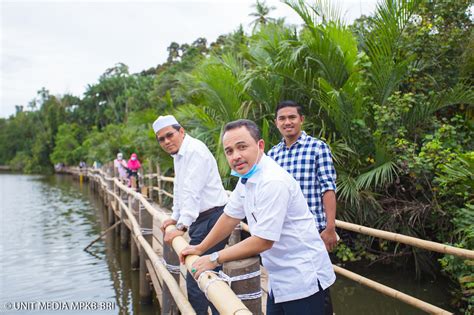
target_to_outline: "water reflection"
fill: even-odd
[[[90,249],[90,253],[84,252],[83,248],[93,240],[106,228],[103,207],[98,197],[90,191],[86,184],[82,185],[66,176],[34,176],[7,174],[0,174],[1,208],[1,235],[0,250],[2,254],[1,262],[0,301],[3,306],[5,302],[86,301],[100,301],[114,303],[115,309],[100,311],[100,314],[160,314],[154,305],[147,306],[139,305],[138,291],[134,282],[138,282],[138,272],[131,270],[129,252],[121,251],[113,232],[105,238],[105,242],[97,242]],[[83,314],[89,312],[68,310],[68,314]],[[51,311],[36,310],[34,314],[50,314]],[[27,312],[15,311],[19,314]]]

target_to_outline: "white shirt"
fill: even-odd
[[[261,253],[262,261],[269,274],[269,290],[272,290],[276,303],[291,301],[307,297],[319,291],[318,279],[322,288],[325,289],[335,282],[335,274],[328,253],[316,227],[314,220],[300,187],[294,178],[269,157],[264,154],[259,163],[260,168],[244,185],[240,181],[231,195],[229,202],[224,209],[225,213],[231,217],[241,219],[247,217],[250,233],[264,239],[274,241],[272,248]]]
[[[173,213],[171,217],[179,223],[182,223],[189,227],[198,217],[200,213],[215,207],[225,205],[228,199],[219,174],[216,160],[204,143],[186,134],[180,148],[177,154],[173,155],[174,161],[175,178],[174,187]]]

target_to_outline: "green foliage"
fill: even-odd
[[[71,124],[63,124],[58,128],[58,132],[55,139],[55,147],[50,157],[52,164],[65,163],[65,165],[78,165],[83,158],[85,154],[84,150],[81,145],[81,140],[83,136],[84,131],[75,123]]]

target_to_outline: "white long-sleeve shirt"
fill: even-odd
[[[203,142],[188,135],[185,135],[181,146],[177,154],[173,155],[175,173],[173,211],[172,218],[179,223],[189,226],[197,219],[200,213],[215,207],[225,205],[228,199],[219,174],[216,160],[207,147]]]

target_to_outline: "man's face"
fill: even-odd
[[[184,129],[182,128],[178,131],[170,125],[159,130],[156,134],[156,138],[163,150],[170,154],[176,154],[179,150],[182,144],[184,137]]]
[[[246,127],[242,126],[225,132],[223,140],[224,151],[228,162],[231,168],[240,174],[246,174],[263,154],[264,146],[264,140],[255,141]]]
[[[304,116],[299,115],[296,107],[285,107],[278,110],[276,120],[275,118],[275,123],[281,134],[285,138],[294,138],[299,136],[301,132],[301,127],[304,121]]]

